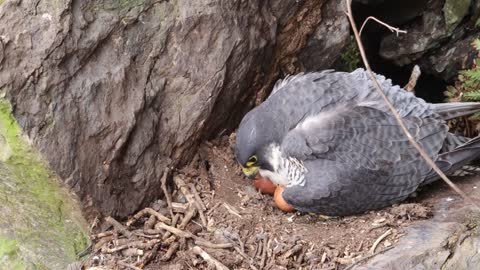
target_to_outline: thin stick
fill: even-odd
[[[243,218],[237,211],[232,208],[234,207],[232,207],[227,203],[224,202],[223,205],[229,212],[238,217],[241,219]]]
[[[206,214],[208,215],[206,216],[210,216],[213,212],[215,210],[221,205],[221,202],[218,202],[209,210],[208,211]]]
[[[174,227],[176,226],[178,221],[180,217],[179,214],[176,214],[176,215],[172,217],[172,222],[171,226]],[[162,240],[165,240],[169,238],[171,234],[172,233],[168,231],[163,235]]]
[[[174,242],[176,243],[171,244],[169,248],[165,254],[160,259],[160,261],[169,261],[171,258],[177,251],[180,246],[180,243],[178,242]]]
[[[153,215],[151,215],[148,220],[144,223],[144,230],[154,229],[153,228],[156,222],[156,217]]]
[[[107,231],[99,233],[95,235],[93,235],[91,236],[91,240],[96,240],[104,237],[113,235],[113,231]]]
[[[405,85],[404,89],[409,92],[414,92],[414,89],[417,83],[419,76],[420,78],[421,72],[420,67],[417,65],[416,64],[412,70],[410,78],[407,84],[408,85]]]
[[[118,232],[124,235],[128,238],[131,238],[132,234],[128,229],[113,218],[109,216],[105,218],[106,222],[107,222],[113,226],[117,232]]]
[[[161,243],[161,239],[153,239],[145,242],[141,240],[139,240],[127,243],[113,248],[103,247],[102,250],[103,253],[112,253],[123,250],[123,249],[132,248],[145,249],[149,249],[153,247],[155,245]]]
[[[350,265],[345,268],[344,270],[349,270],[353,268],[355,266],[361,263],[366,261],[371,258],[375,256],[385,252],[393,248],[395,246],[391,246],[376,252],[375,253],[362,258]]]
[[[390,229],[385,232],[385,233],[378,237],[370,249],[370,251],[369,252],[373,254],[374,252],[375,254],[375,251],[379,243],[382,241],[392,233],[392,229]]]
[[[135,264],[142,269],[157,255],[158,250],[160,246],[160,244],[158,244],[154,246],[152,250],[145,254],[138,263]]]
[[[384,100],[390,110],[397,121],[399,125],[409,141],[416,149],[422,157],[439,176],[454,190],[466,201],[473,205],[476,210],[480,212],[480,207],[461,190],[437,167],[435,163],[418,144],[413,137],[406,127],[401,117],[396,110],[383,91],[376,78],[372,71],[368,61],[366,57],[366,54],[362,44],[358,30],[354,21],[351,6],[351,0],[345,0],[347,4],[347,16],[350,22],[361,56],[368,74],[374,85],[376,89]]]
[[[190,207],[185,214],[183,219],[178,227],[179,229],[183,229],[189,224],[191,220],[197,213],[198,212],[196,207],[192,205]]]
[[[289,250],[283,255],[282,254],[282,258],[286,259],[290,257],[298,252],[302,249],[302,245],[301,244],[297,244]]]
[[[195,237],[192,233],[175,228],[176,227],[169,226],[161,222],[157,223],[156,227],[166,230],[178,236],[178,237],[187,238],[195,238]]]
[[[268,246],[267,244],[269,243],[268,238],[268,236],[266,236],[263,240],[263,246],[261,258],[260,265],[260,269],[263,269],[265,265],[267,256],[267,252]]]
[[[173,217],[172,198],[170,193],[168,192],[167,187],[166,180],[169,172],[169,168],[167,167],[165,167],[161,180],[161,187],[167,201],[167,205],[168,205],[171,217]]]
[[[118,261],[117,263],[122,266],[135,270],[142,270],[142,269],[130,264],[126,263],[122,261]]]
[[[219,270],[228,270],[228,267],[227,267],[223,264],[211,256],[201,248],[197,246],[196,246],[192,248],[193,253],[200,256],[209,264],[215,266],[216,269]]]
[[[202,211],[206,211],[207,209],[204,203],[195,187],[191,182],[188,186],[190,187],[190,189],[199,205],[200,205]]]
[[[231,243],[217,243],[219,244],[211,243],[203,240],[197,239],[199,240],[195,240],[195,244],[199,246],[203,246],[208,248],[219,249],[225,249],[232,248],[234,245]]]
[[[133,216],[126,224],[126,226],[130,226],[132,224],[137,220],[142,217],[148,214],[155,216],[158,220],[162,221],[162,222],[170,224],[171,222],[171,220],[160,213],[151,208],[145,208]]]
[[[195,205],[198,211],[199,216],[203,226],[206,227],[207,225],[207,221],[202,208],[199,202],[196,200],[194,195],[190,193],[189,189],[188,189],[186,184],[180,176],[174,176],[174,181],[177,186],[183,194],[189,203]]]
[[[398,33],[402,33],[406,34],[407,32],[406,30],[402,30],[400,29],[389,25],[384,22],[381,21],[372,16],[370,16],[366,19],[365,20],[360,29],[359,34],[361,36],[363,29],[364,28],[366,24],[370,19],[373,20],[389,29],[392,32],[396,32],[397,37],[400,34]]]
[[[242,256],[245,260],[247,260],[249,265],[252,270],[257,270],[257,269],[253,263],[253,259],[247,255],[244,251],[242,251],[239,247],[235,246],[234,248],[237,253]]]

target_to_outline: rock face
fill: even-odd
[[[480,263],[480,252],[478,248],[480,245],[480,229],[477,227],[480,221],[478,214],[464,208],[465,209],[449,211],[446,213],[437,213],[439,216],[431,220],[421,222],[407,229],[406,235],[396,244],[394,248],[374,257],[364,265],[354,267],[351,269],[360,270],[374,270],[387,269],[391,270],[412,269],[427,269],[462,270],[479,269]]]
[[[5,101],[0,99],[0,241],[0,269],[66,269],[67,265],[73,262],[77,259],[76,255],[88,246],[88,223],[83,219],[78,202],[66,188],[60,186],[57,178],[45,168],[45,164],[38,155],[25,140],[10,113],[10,107]]]
[[[398,36],[395,34],[390,34],[383,38],[379,52],[382,57],[391,61],[400,66],[416,63],[420,65],[421,69],[426,72],[437,76],[448,81],[453,79],[460,69],[464,69],[471,66],[473,60],[476,53],[470,44],[473,39],[479,36],[480,30],[478,22],[480,1],[464,0],[431,0],[425,5],[425,9],[422,14],[403,25],[395,25],[409,32]]]
[[[328,67],[338,56],[334,54],[345,45],[348,29],[345,21],[329,26],[322,26],[323,22],[332,22],[343,14],[338,1],[292,0],[270,2],[255,0],[230,1],[210,0],[189,1],[135,0],[81,1],[75,0],[53,1],[8,0],[0,2],[0,95],[4,95],[13,104],[13,112],[22,127],[61,178],[79,195],[85,205],[103,214],[124,217],[161,195],[160,182],[164,169],[168,166],[178,167],[193,157],[199,139],[215,136],[227,129],[235,127],[243,113],[265,96],[282,71],[302,71],[302,63],[295,60],[307,43],[319,47],[326,47],[319,35],[339,34],[319,61],[311,61],[306,64],[307,68]],[[325,5],[332,11],[321,13]],[[308,41],[308,36],[315,31],[315,35]]]

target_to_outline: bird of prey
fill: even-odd
[[[345,216],[385,207],[404,200],[420,186],[436,181],[438,177],[410,143],[386,104],[374,87],[365,69],[358,69],[350,73],[327,71],[294,75],[276,83],[269,98],[244,116],[237,131],[235,156],[247,176],[259,175],[270,180],[274,185],[283,187],[281,197],[298,211],[318,213],[329,216]],[[447,120],[480,111],[480,102],[430,104],[395,85],[380,75],[375,75],[384,92],[401,116],[405,125],[418,143],[446,174],[452,174],[473,160],[480,157],[480,138],[469,139],[448,132]]]

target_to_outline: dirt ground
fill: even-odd
[[[271,196],[261,194],[253,188],[252,181],[243,176],[233,156],[233,138],[226,137],[203,145],[191,165],[179,172],[174,172],[174,186],[170,189],[172,204],[168,200],[155,202],[148,211],[144,210],[122,225],[110,220],[110,227],[97,227],[93,236],[93,251],[84,262],[84,269],[346,269],[394,246],[404,233],[404,229],[416,220],[429,218],[432,213],[432,206],[457,196],[441,182],[425,187],[414,197],[399,205],[351,217],[333,218],[307,213],[285,213],[276,208]],[[460,181],[461,188],[476,188],[476,182]]]

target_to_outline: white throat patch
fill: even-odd
[[[279,145],[273,144],[269,145],[266,157],[270,162],[272,166],[274,171],[260,169],[259,172],[261,176],[269,178],[274,184],[278,185],[282,185],[288,187],[299,185],[304,187],[305,181],[305,175],[308,171],[302,162],[292,157],[283,158]]]

